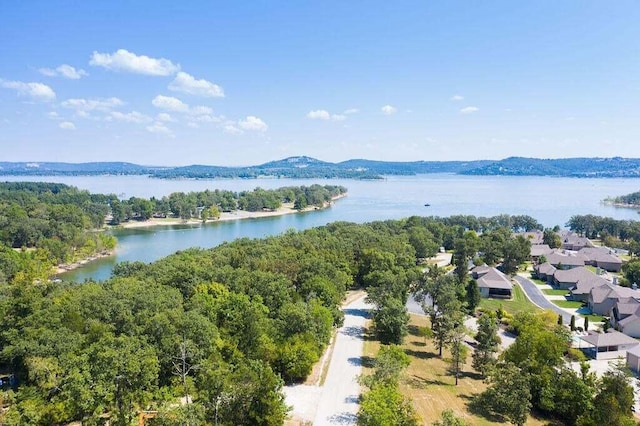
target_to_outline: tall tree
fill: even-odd
[[[499,351],[500,338],[497,334],[498,328],[498,321],[495,315],[491,313],[484,313],[478,320],[478,331],[475,337],[477,345],[472,356],[472,367],[486,377],[489,372],[496,362],[495,354]]]
[[[489,387],[481,394],[480,394],[475,402],[484,409],[503,416],[516,425],[521,426],[525,424],[529,412],[531,408],[531,395],[529,389],[528,376],[521,371],[516,365],[509,363],[501,363],[492,372],[488,379]]]

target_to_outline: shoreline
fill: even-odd
[[[289,214],[303,213],[312,211],[323,210],[332,206],[334,202],[347,196],[347,194],[342,194],[338,196],[332,197],[331,201],[325,203],[322,207],[310,206],[300,210],[293,209],[293,203],[285,203],[278,209],[271,211],[260,211],[252,212],[241,210],[237,210],[230,212],[221,212],[220,217],[216,219],[203,220],[194,218],[186,220],[178,218],[154,218],[144,221],[130,221],[114,226],[108,225],[106,229],[137,229],[161,226],[192,225],[190,226],[200,225],[233,220],[254,219],[281,216]]]
[[[222,212],[218,219],[212,219],[205,221],[196,219],[184,220],[177,218],[153,218],[146,221],[134,221],[114,226],[108,225],[102,229],[138,229],[162,226],[189,225],[193,226],[226,221],[249,219],[257,219],[271,217],[282,216],[288,214],[302,213],[326,209],[332,206],[334,202],[347,196],[346,193],[334,197],[328,202],[324,203],[323,207],[310,206],[300,210],[293,209],[293,203],[286,203],[276,210],[252,212],[238,210],[231,212]],[[65,273],[82,267],[93,261],[115,255],[115,250],[111,251],[104,251],[74,262],[67,264],[62,264],[55,266],[53,276]]]

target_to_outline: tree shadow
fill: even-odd
[[[439,357],[436,353],[424,351],[418,351],[410,349],[405,349],[405,353],[410,356],[412,356],[421,359],[431,359]]]
[[[461,376],[475,380],[483,380],[484,378],[482,374],[474,371],[463,371],[462,373],[461,371]]]
[[[339,332],[344,335],[346,335],[352,337],[363,337],[365,332],[364,327],[358,326],[346,326],[348,327],[343,327]]]
[[[427,379],[414,375],[413,375],[403,380],[406,384],[413,388],[420,389],[424,389],[430,386],[448,386],[453,384],[449,383],[443,381],[439,379]]]
[[[370,356],[363,356],[359,358],[361,359],[360,360],[362,367],[369,368],[373,368],[375,364],[375,358]]]
[[[365,318],[369,318],[369,313],[370,313],[368,309],[352,309],[348,308],[343,310],[344,314],[346,315],[350,315]]]
[[[470,396],[468,395],[460,395],[460,397],[466,400],[466,406],[470,412],[492,422],[504,423],[508,420],[501,415],[493,412],[488,409],[489,404],[485,400],[481,394],[474,394]]]
[[[421,347],[425,347],[428,345],[425,342],[421,341],[414,341],[410,342],[412,345]]]

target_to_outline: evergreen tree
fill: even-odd
[[[472,356],[472,367],[485,377],[496,362],[495,355],[498,351],[498,347],[500,343],[500,339],[497,334],[498,328],[498,322],[496,317],[492,314],[484,313],[478,320],[478,331],[475,337],[477,345]]]

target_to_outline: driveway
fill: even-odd
[[[569,324],[572,315],[548,300],[535,283],[524,277],[517,275],[513,277],[521,286],[530,300],[535,304],[543,309],[551,310],[563,316],[563,324]]]
[[[292,416],[303,421],[312,422],[314,426],[328,425],[356,425],[359,406],[360,386],[357,379],[362,369],[362,355],[364,339],[365,324],[372,306],[365,303],[363,296],[343,308],[345,324],[338,330],[325,380],[323,386],[300,385],[284,387],[287,404],[292,406]]]

